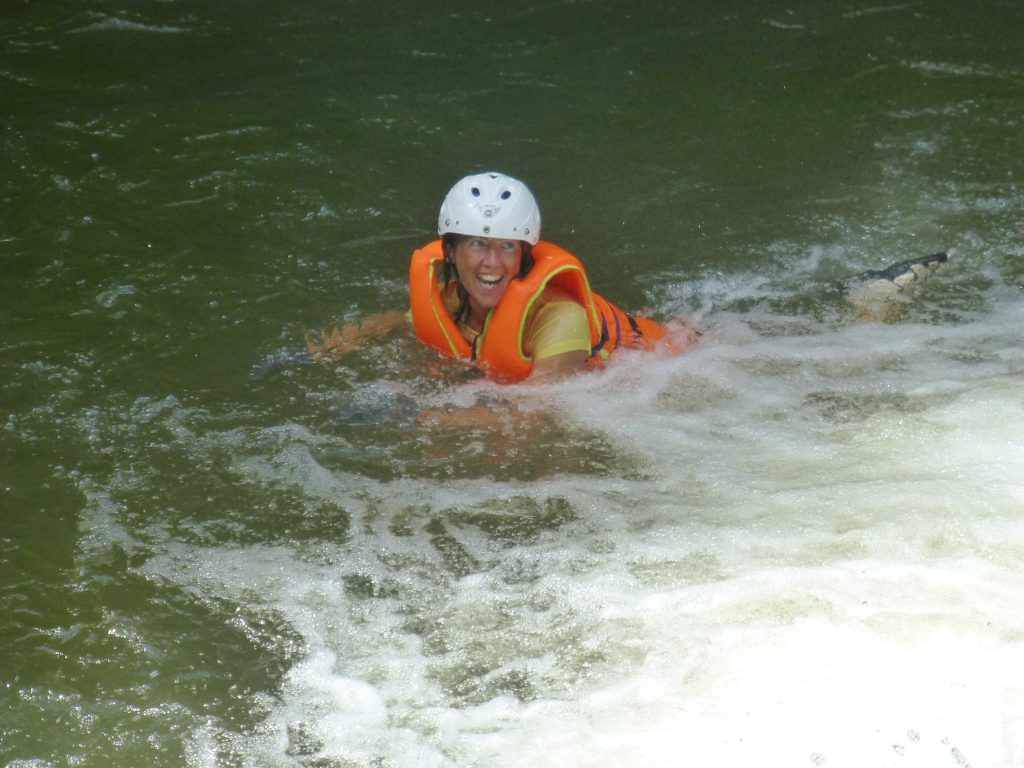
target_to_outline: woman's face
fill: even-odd
[[[455,247],[454,257],[460,283],[468,293],[470,306],[477,319],[482,320],[488,311],[498,304],[511,280],[519,274],[522,260],[522,241],[470,236],[459,239]]]

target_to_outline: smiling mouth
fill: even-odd
[[[486,275],[477,275],[477,280],[486,287],[493,288],[500,284],[502,280],[502,276]]]

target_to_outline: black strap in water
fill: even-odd
[[[606,318],[603,312],[601,312],[601,337],[599,342],[591,348],[591,357],[596,356],[602,350],[609,338],[609,331]]]
[[[640,337],[643,335],[634,317],[630,314],[626,314],[628,321],[633,332],[635,336]]]
[[[884,279],[891,280],[906,272],[914,265],[922,265],[934,270],[934,266],[948,261],[948,253],[942,252],[932,254],[896,263],[879,270],[871,270],[860,273],[846,280],[855,281],[860,281],[876,279]]]

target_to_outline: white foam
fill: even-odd
[[[164,34],[178,34],[188,32],[187,28],[172,25],[150,24],[129,20],[124,18],[107,16],[91,23],[86,26],[72,31],[79,33],[102,31],[109,31]]]
[[[972,321],[953,324],[813,326],[801,334],[760,334],[756,317],[718,314],[697,350],[676,359],[624,354],[605,371],[560,384],[514,390],[524,410],[546,410],[575,429],[598,432],[635,472],[548,476],[526,482],[480,476],[456,481],[409,478],[381,481],[329,468],[317,459],[320,449],[342,445],[343,438],[292,423],[265,430],[258,452],[233,432],[205,439],[248,446],[231,468],[240,483],[288,491],[351,516],[350,536],[342,541],[290,546],[196,547],[170,544],[141,569],[211,599],[278,616],[301,637],[304,646],[255,732],[238,734],[216,723],[196,731],[190,759],[194,765],[216,765],[216,744],[228,740],[251,766],[317,760],[356,765],[649,767],[653,765],[1014,766],[1024,761],[1024,521],[1021,307],[1009,302]],[[522,536],[501,535],[500,524],[541,515],[553,504],[568,511]],[[445,392],[443,400],[469,405],[502,392],[485,383]]]

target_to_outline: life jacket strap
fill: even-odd
[[[636,337],[642,337],[643,334],[633,315],[629,314],[626,314],[627,319],[630,326],[633,332]]]
[[[591,358],[601,354],[606,344],[610,338],[610,334],[607,316],[603,310],[599,310],[601,318],[601,337],[598,343],[591,348]],[[620,338],[621,330],[619,320],[616,314],[612,313],[613,318],[615,322],[615,339]]]

